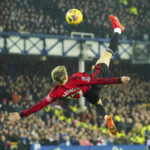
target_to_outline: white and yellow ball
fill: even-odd
[[[83,15],[81,11],[77,9],[70,9],[66,14],[66,20],[68,24],[72,25],[76,25],[80,24],[83,20]]]

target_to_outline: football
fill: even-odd
[[[73,9],[69,10],[66,14],[66,20],[69,25],[76,25],[80,24],[83,20],[83,15],[81,11],[77,9]]]

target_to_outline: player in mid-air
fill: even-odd
[[[49,104],[50,104],[58,99],[78,99],[84,96],[88,102],[89,102],[96,106],[100,113],[106,121],[109,129],[112,134],[115,135],[117,134],[117,130],[110,114],[108,116],[104,109],[101,99],[99,95],[99,85],[106,84],[111,84],[128,83],[130,79],[129,77],[121,76],[123,77],[110,78],[110,72],[109,68],[110,60],[113,55],[115,55],[118,45],[118,40],[121,33],[125,30],[124,26],[120,24],[119,20],[114,15],[110,15],[109,17],[112,24],[113,25],[114,33],[109,46],[104,53],[98,60],[95,66],[91,69],[94,71],[90,74],[86,73],[81,73],[83,72],[73,74],[71,77],[68,77],[66,69],[64,66],[58,66],[52,70],[52,73],[51,73],[53,81],[57,83],[55,87],[51,89],[47,96],[37,103],[29,108],[20,112],[20,113],[16,112],[9,115],[8,120],[12,121],[16,121],[33,113],[40,110],[41,109]]]

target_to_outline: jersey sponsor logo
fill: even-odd
[[[90,78],[88,77],[82,77],[82,80],[87,81],[89,82],[90,80]]]
[[[53,97],[52,99],[48,94],[46,97],[46,99],[48,102],[52,102],[53,101]]]

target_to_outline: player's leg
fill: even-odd
[[[111,116],[109,115],[108,114],[105,110],[100,97],[99,94],[99,87],[97,86],[92,86],[89,92],[87,93],[86,93],[85,97],[87,101],[95,106],[96,106],[96,110],[99,115],[102,116],[103,119],[106,120],[108,127],[110,131],[113,135],[116,135],[117,134],[117,130]]]
[[[104,116],[103,117],[107,123],[107,125],[110,131],[113,135],[116,135],[117,133],[117,129],[115,125],[111,116],[112,115],[108,115],[105,110],[101,100],[100,98],[95,105],[94,103],[95,107],[96,105],[97,111],[102,115],[100,116]]]
[[[113,25],[114,33],[109,46],[104,53],[100,58],[100,59],[97,60],[96,64],[100,64],[101,66],[101,77],[105,77],[109,75],[109,70],[108,68],[110,64],[111,57],[115,54],[117,50],[119,37],[121,33],[122,32],[123,32],[125,28],[121,25],[119,21],[114,15],[110,15],[109,17],[112,24]],[[117,134],[117,128],[116,128],[111,116],[106,113],[103,105],[101,99],[100,99],[95,103],[95,107],[96,106],[98,111],[99,111],[106,121],[109,129],[112,134],[115,135]]]
[[[110,15],[109,17],[112,24],[113,25],[114,33],[111,39],[110,44],[109,46],[101,57],[97,60],[96,64],[98,64],[103,63],[107,65],[107,67],[109,67],[110,61],[112,56],[115,55],[115,54],[117,50],[118,44],[118,40],[120,35],[124,30],[125,29],[123,25],[121,25],[118,19],[118,18],[113,15]]]
[[[121,25],[119,21],[115,16],[111,15],[109,17],[114,29],[114,34],[110,42],[110,44],[109,46],[101,57],[97,60],[96,64],[100,64],[98,67],[98,65],[91,68],[95,71],[90,75],[93,77],[99,76],[100,77],[108,77],[110,75],[110,71],[108,67],[109,67],[111,57],[114,55],[117,50],[118,44],[118,40],[121,33],[122,32],[124,31],[124,27]],[[86,96],[87,101],[95,105],[97,109],[97,110],[101,115],[107,122],[108,127],[110,131],[113,135],[115,135],[117,134],[117,130],[115,126],[111,116],[106,113],[103,105],[100,98],[99,94],[99,90],[98,86],[92,86],[90,90],[86,95],[85,98]]]

